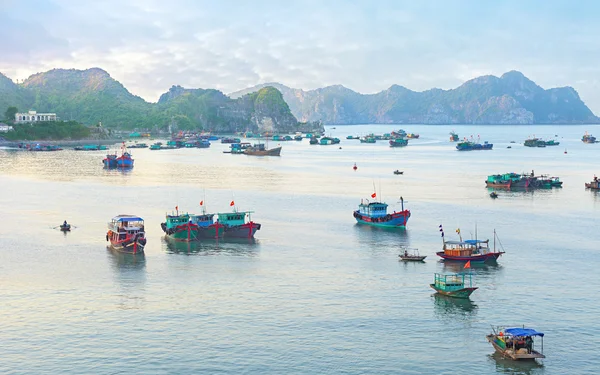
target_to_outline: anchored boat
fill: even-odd
[[[197,240],[199,236],[199,230],[198,225],[193,223],[189,214],[185,213],[179,214],[177,207],[177,211],[175,215],[166,215],[166,222],[161,223],[161,227],[167,237],[174,240],[188,242]]]
[[[251,220],[251,214],[254,211],[238,211],[234,208],[234,212],[222,213],[217,213],[217,223],[223,226],[224,230],[224,237],[235,238],[253,238],[257,230],[261,230],[261,224],[255,222]]]
[[[493,236],[494,240],[493,245],[493,249],[490,249],[489,244],[489,239],[485,240],[472,239],[463,241],[460,233],[460,229],[455,230],[459,235],[460,241],[446,241],[444,235],[443,226],[439,226],[443,242],[443,251],[437,252],[436,255],[440,256],[443,260],[466,262],[494,262],[505,252],[503,251],[496,250],[496,241],[497,237],[495,229]]]
[[[599,181],[597,176],[594,176],[593,180],[589,183],[585,183],[585,188],[595,190],[600,190],[600,181]]]
[[[378,227],[395,228],[405,228],[411,215],[410,211],[404,208],[404,202],[402,197],[400,197],[401,205],[401,212],[387,213],[388,204],[381,202],[370,202],[361,200],[358,210],[353,211],[353,215],[359,224],[365,224]],[[371,197],[376,198],[375,192]]]
[[[503,329],[500,327],[496,327],[491,334],[487,334],[486,338],[498,353],[507,358],[514,360],[534,360],[538,358],[545,358],[543,351],[543,341],[544,333],[528,328],[509,328]],[[534,337],[541,337],[541,350],[538,352],[534,347]]]
[[[404,247],[402,252],[400,253],[399,258],[403,261],[414,261],[421,262],[428,256],[424,256],[420,255],[418,249],[411,249]]]
[[[472,276],[470,273],[444,274],[435,273],[434,278],[434,283],[429,286],[440,294],[451,297],[458,298],[468,298],[479,287],[473,287],[472,282]],[[465,282],[467,279],[468,283]]]
[[[108,225],[108,231],[106,235],[106,240],[110,242],[110,246],[111,248],[120,252],[136,254],[137,253],[143,252],[146,242],[143,219],[137,216],[131,215],[121,215],[114,217]]]

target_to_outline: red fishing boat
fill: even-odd
[[[146,244],[146,240],[144,228],[144,222],[142,218],[132,215],[119,215],[114,217],[108,225],[108,231],[106,235],[106,240],[110,242],[110,247],[115,250],[121,252],[134,254],[143,252]]]
[[[460,235],[460,229],[455,230],[460,236],[460,241],[446,241],[444,235],[443,226],[439,226],[443,241],[443,251],[437,252],[436,255],[440,256],[444,260],[464,262],[494,262],[505,252],[503,251],[496,250],[496,242],[497,236],[494,229],[494,237],[493,248],[489,248],[489,239],[485,240],[473,239],[463,241]]]

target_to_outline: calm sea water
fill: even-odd
[[[19,374],[217,374],[412,374],[499,373],[522,374],[578,374],[599,372],[598,292],[600,194],[584,190],[584,183],[600,172],[600,144],[583,144],[580,139],[585,130],[600,137],[599,126],[406,126],[406,130],[422,134],[405,148],[391,149],[384,140],[373,145],[345,140],[345,136],[390,132],[393,126],[328,126],[327,133],[344,139],[339,146],[310,146],[308,140],[284,143],[281,158],[222,154],[228,146],[214,142],[210,149],[132,150],[136,167],[130,172],[102,170],[102,152],[33,153],[0,149],[0,286],[0,373]],[[491,238],[495,228],[506,253],[495,266],[474,267],[473,276],[478,289],[467,302],[435,297],[428,286],[435,272],[456,272],[461,268],[439,262],[434,253],[442,248],[438,225],[444,224],[447,238],[457,239],[455,229],[460,227],[464,237]],[[203,242],[191,245],[166,243],[159,224],[174,207],[197,213],[201,199],[210,211],[227,211],[232,199],[240,210],[254,210],[253,219],[263,224],[255,242]],[[544,351],[548,358],[538,364],[521,364],[497,358],[484,338],[493,325],[523,325],[545,331]],[[144,216],[149,238],[145,256],[123,256],[106,250],[106,221],[121,212]],[[379,196],[397,210],[400,195],[412,213],[407,230],[380,230],[356,225],[351,214],[360,200],[373,194],[374,184]],[[533,171],[562,177],[563,189],[502,193],[493,201],[483,183],[489,173]],[[457,152],[447,138],[452,128],[462,136],[475,135],[494,143],[493,151]],[[397,260],[401,245],[418,248],[427,262],[407,265]],[[525,148],[519,142],[532,135],[560,140],[560,147]],[[53,228],[66,219],[77,227],[65,235]],[[405,171],[403,176],[392,175],[395,168]]]

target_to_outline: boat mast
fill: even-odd
[[[493,243],[494,247],[493,251],[495,254],[496,250],[496,233],[495,228],[493,233],[494,237],[494,241]]]

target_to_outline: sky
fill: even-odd
[[[312,89],[338,83],[361,93],[375,93],[396,84],[418,91],[434,88],[451,89],[472,78],[488,74],[499,76],[510,70],[518,70],[544,88],[573,86],[595,114],[600,115],[600,21],[600,2],[581,0],[577,1],[449,0],[430,1],[292,0],[288,1],[200,0],[0,0],[0,72],[15,80],[23,80],[32,74],[56,68],[74,69],[102,68],[134,94],[154,102],[174,84],[189,88],[215,88],[228,93],[264,82],[279,82],[294,88]]]

